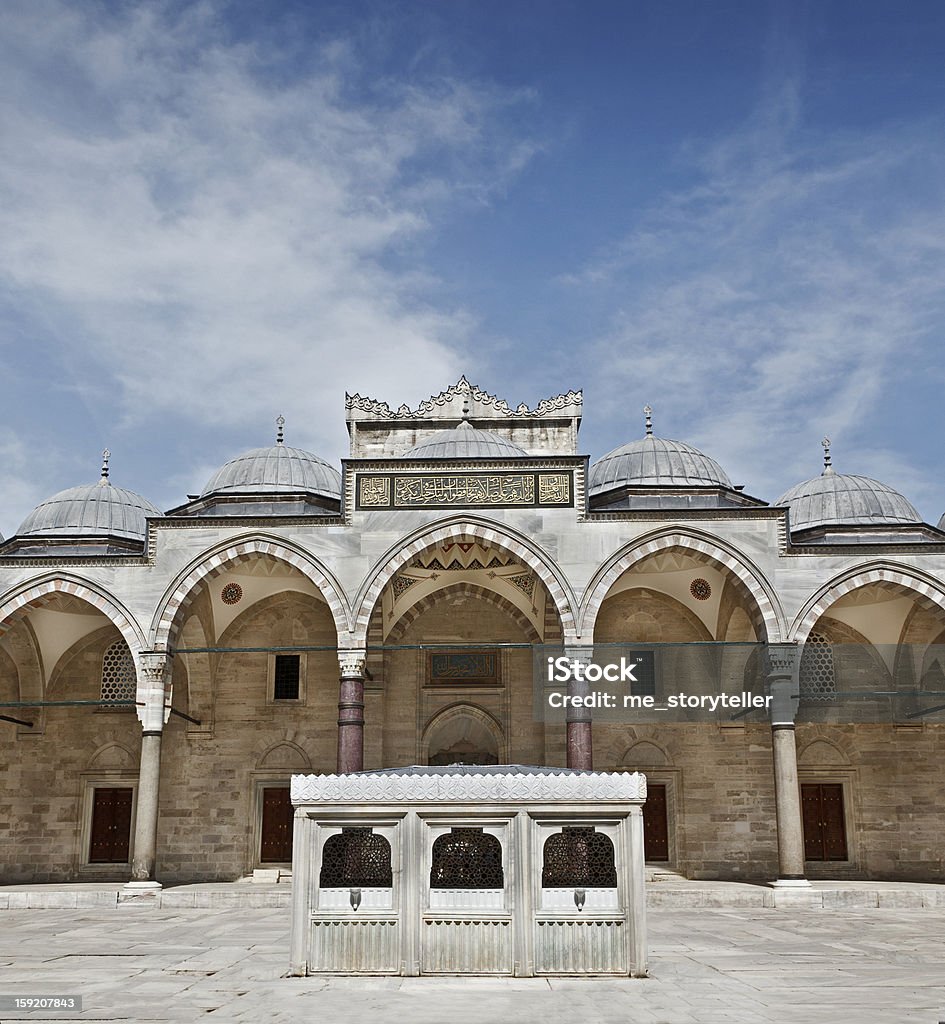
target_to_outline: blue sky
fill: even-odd
[[[751,493],[770,501],[821,467],[820,437],[830,434],[837,471],[871,475],[900,488],[932,523],[945,511],[942,438],[945,328],[945,4],[854,2],[506,2],[110,3],[12,0],[0,12],[0,330],[4,386],[0,420],[0,532],[8,537],[34,504],[61,488],[95,479],[103,446],[112,450],[112,480],[170,508],[240,450],[271,442],[275,415],[287,416],[287,441],[336,461],[345,453],[344,390],[413,406],[464,374],[515,405],[583,386],[582,450],[594,457],[642,433],[642,405],[653,405],[656,432],[702,447]]]

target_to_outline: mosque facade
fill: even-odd
[[[426,765],[525,765],[646,774],[646,862],[687,877],[775,881],[796,886],[817,878],[941,880],[945,863],[940,795],[945,781],[945,532],[923,521],[906,498],[874,479],[835,471],[826,447],[823,469],[771,504],[745,493],[712,458],[686,443],[656,436],[648,409],[643,434],[592,462],[578,448],[583,396],[575,390],[517,409],[464,379],[414,408],[346,395],[350,450],[340,469],[286,442],[280,421],[275,444],[238,455],[213,475],[201,493],[165,512],[114,483],[106,460],[100,481],[60,492],[37,507],[0,549],[0,883],[119,880],[144,888],[175,882],[237,879],[290,866],[293,822],[289,777]],[[610,650],[636,652],[636,695],[652,698],[653,715],[606,716],[577,700],[558,716],[541,709],[535,676],[548,656],[586,663]],[[761,710],[665,715],[669,696],[695,686],[708,677],[728,692],[769,697]]]

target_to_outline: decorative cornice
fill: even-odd
[[[491,772],[487,774],[403,774],[369,773],[318,775],[293,775],[291,781],[291,798],[294,803],[331,803],[336,804],[367,803],[446,803],[509,802],[519,803],[576,802],[609,802],[640,803],[646,799],[646,778],[639,773],[574,772],[562,768],[559,773],[530,773],[526,771]]]
[[[353,395],[346,393],[345,402],[346,411],[358,410],[385,419],[418,419],[426,417],[440,408],[450,405],[455,398],[462,396],[470,398],[482,406],[508,417],[540,417],[575,407],[582,408],[583,396],[581,389],[541,400],[533,410],[523,403],[513,410],[506,401],[495,396],[470,383],[463,375],[456,384],[420,403],[416,410],[411,410],[405,403],[395,411],[385,402],[358,394]]]

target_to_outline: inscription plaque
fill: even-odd
[[[357,507],[361,509],[392,509],[470,507],[567,507],[572,505],[572,474],[568,472],[522,472],[514,473],[398,474],[359,474],[357,481]]]

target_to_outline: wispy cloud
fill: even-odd
[[[826,137],[804,128],[795,85],[788,81],[741,130],[685,153],[695,184],[665,196],[618,246],[567,280],[588,302],[616,304],[610,332],[597,343],[595,365],[606,368],[592,383],[611,415],[626,420],[626,407],[648,400],[658,408],[657,431],[699,442],[752,491],[773,500],[789,484],[817,472],[820,436],[835,436],[841,470],[880,476],[903,488],[916,487],[923,474],[910,464],[885,403],[907,391],[909,367],[943,375],[939,349],[945,317],[945,144],[937,125],[890,125],[880,130]],[[916,501],[943,495],[937,484],[909,494]],[[628,434],[635,437],[637,414],[633,412]]]
[[[529,160],[535,148],[506,122],[529,95],[444,77],[370,81],[356,48],[344,40],[326,41],[300,65],[272,42],[226,42],[219,4],[153,4],[116,8],[43,0],[3,8],[0,90],[6,97],[0,126],[0,285],[25,321],[41,322],[64,356],[71,351],[69,388],[91,405],[106,405],[127,431],[158,425],[169,435],[194,423],[232,429],[285,412],[294,443],[338,453],[344,432],[339,400],[345,389],[420,398],[462,371],[471,317],[436,296],[436,279],[424,267],[421,245],[459,203],[485,203]],[[6,359],[24,358],[11,345]]]

